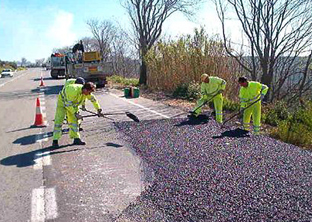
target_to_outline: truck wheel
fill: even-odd
[[[53,79],[57,79],[58,77],[58,73],[56,72],[52,72],[51,70],[51,76]]]
[[[100,88],[104,88],[105,87],[105,83],[99,83],[95,85],[97,86],[95,87]]]

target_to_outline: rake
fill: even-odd
[[[114,113],[103,113],[104,116],[102,117],[107,118],[112,120],[114,120],[108,117],[105,116],[114,115],[125,115],[129,118],[136,122],[140,122],[140,121],[137,116],[129,112],[118,112]],[[88,112],[94,115],[86,115],[82,117],[89,117],[98,116],[98,114],[94,112],[87,110],[82,110]]]

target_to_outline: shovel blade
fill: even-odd
[[[136,122],[140,122],[140,119],[139,121],[138,117],[133,114],[129,112],[125,112],[127,116],[128,117],[134,121]]]

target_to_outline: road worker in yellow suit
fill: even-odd
[[[193,114],[190,116],[198,117],[198,116],[201,112],[201,107],[204,103],[210,101],[212,98],[214,105],[216,120],[217,122],[222,123],[223,121],[223,115],[222,111],[223,105],[223,98],[222,94],[226,86],[226,81],[221,78],[213,76],[209,76],[208,74],[202,74],[201,77],[201,92],[202,96],[201,97],[197,102],[197,106],[189,113]]]
[[[252,81],[248,81],[246,77],[241,77],[237,80],[241,87],[239,94],[241,109],[243,109],[251,105],[250,107],[243,111],[243,125],[244,129],[250,131],[250,123],[251,117],[252,115],[253,123],[253,127],[254,133],[255,135],[259,135],[261,124],[261,102],[264,98],[267,93],[269,87],[265,85],[258,82]],[[256,101],[258,100],[259,101],[252,105],[251,104]]]
[[[85,82],[84,78],[80,77],[75,78],[77,79],[72,78],[74,79],[67,79],[65,83],[63,88],[64,88],[69,85],[72,84],[80,84],[84,85],[85,83]],[[82,131],[81,124],[81,122],[83,121],[79,120],[78,119],[79,131]],[[81,109],[83,110],[86,110],[84,103]],[[67,118],[65,114],[65,118],[67,121]],[[62,92],[61,90],[60,94]]]
[[[70,84],[63,88],[63,89],[59,95],[57,105],[55,117],[55,122],[53,134],[53,141],[52,146],[55,148],[59,147],[58,141],[62,134],[62,124],[66,115],[68,119],[69,131],[70,138],[74,139],[73,145],[85,145],[86,143],[81,140],[78,127],[78,120],[82,119],[82,117],[79,113],[78,107],[85,104],[85,100],[87,99],[91,101],[94,107],[97,111],[99,117],[103,116],[101,108],[97,100],[94,95],[92,95],[96,88],[94,84],[90,82],[88,82],[83,85],[79,84]]]

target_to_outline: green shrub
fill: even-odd
[[[274,129],[271,134],[272,136],[282,140],[282,141],[294,144],[300,146],[312,146],[312,103],[308,101],[304,106],[298,107],[291,114],[289,113],[282,116],[285,120],[281,120],[281,116],[277,115],[276,119],[277,123],[277,128]]]
[[[240,105],[240,103],[238,102],[233,101],[228,99],[225,97],[224,96],[223,103],[223,110],[234,111],[239,111]]]
[[[281,121],[278,123],[278,127],[273,130],[271,134],[274,137],[280,139],[285,142],[300,146],[308,146],[312,144],[312,131],[305,125],[301,123],[296,122],[292,122],[288,120],[283,120],[285,121]]]
[[[113,83],[117,83],[125,86],[138,86],[139,84],[139,79],[133,78],[125,78],[121,76],[115,75],[108,77],[107,80]]]
[[[179,98],[186,99],[191,101],[199,99],[201,95],[200,94],[200,84],[199,84],[194,81],[193,81],[189,83],[184,83],[180,85],[175,89],[173,93],[173,97]]]
[[[199,99],[201,95],[200,90],[200,84],[196,83],[198,82],[193,81],[188,85],[187,92],[187,98],[190,100],[195,100]]]
[[[187,97],[188,85],[185,83],[184,83],[180,85],[174,90],[173,95],[173,97],[182,98],[186,99]]]
[[[285,120],[289,119],[291,115],[288,109],[289,109],[285,102],[277,102],[273,107],[269,107],[267,112],[263,113],[262,118],[264,123],[266,123],[273,126],[277,126],[279,121]]]

